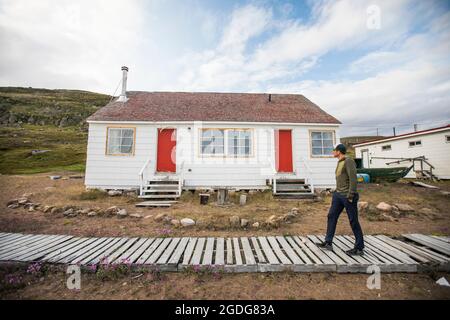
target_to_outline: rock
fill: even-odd
[[[273,215],[269,217],[265,222],[266,224],[270,226],[275,227],[279,226],[280,222],[281,219],[275,215]]]
[[[229,218],[229,222],[232,227],[239,227],[240,225],[240,217],[238,216],[233,216]]]
[[[145,219],[149,219],[153,217],[153,215],[149,214],[151,215],[147,215],[143,218]]]
[[[143,218],[143,216],[137,213],[132,213],[134,214],[130,214],[130,217],[135,218],[139,218],[137,219]]]
[[[441,190],[440,193],[445,196],[450,196],[450,192],[448,191]]]
[[[169,216],[164,216],[166,217],[163,217],[162,221],[165,223],[170,223],[173,218]]]
[[[241,219],[240,223],[241,227],[245,228],[246,227],[248,226],[249,222],[247,219]]]
[[[381,202],[375,207],[379,210],[387,212],[392,211],[392,206],[384,202]]]
[[[74,209],[72,208],[69,209],[64,211],[63,214],[65,216],[69,216],[73,214],[74,214]]]
[[[57,207],[53,207],[50,211],[51,214],[55,214],[60,212],[61,210],[61,209]]]
[[[28,201],[28,199],[24,198],[20,198],[19,200],[18,198],[18,203],[19,205],[23,205],[27,203]]]
[[[245,194],[241,194],[243,195],[240,195],[239,202],[241,206],[244,206],[245,205],[247,200],[247,196]]]
[[[92,217],[97,216],[97,212],[93,211],[89,212],[87,215],[88,217]]]
[[[79,210],[79,214],[85,215],[92,211],[90,208],[87,208]]]
[[[50,211],[54,208],[54,206],[50,206],[46,205],[47,206],[44,206],[42,211],[45,213],[49,212]]]
[[[105,214],[110,215],[114,215],[118,213],[119,209],[117,206],[113,206],[111,207],[110,207],[105,210]]]
[[[157,214],[154,218],[154,220],[157,222],[159,222],[163,220],[166,215],[167,217],[167,213],[161,213]]]
[[[407,204],[397,203],[393,204],[394,207],[398,209],[398,211],[403,212],[414,212],[414,208]]]
[[[21,198],[29,198],[33,196],[33,193],[24,193]]]
[[[359,201],[357,205],[359,213],[360,212],[364,212],[369,207],[369,203],[364,201]]]
[[[13,200],[9,200],[6,205],[8,206],[14,204],[18,204],[18,199],[11,199]]]
[[[126,209],[119,209],[117,212],[117,216],[120,218],[126,217],[128,214]]]
[[[258,229],[260,227],[260,223],[258,222],[256,222],[252,224],[252,227],[256,229]]]
[[[71,175],[70,174],[69,179],[82,179],[85,177],[82,175]]]
[[[184,218],[180,220],[181,225],[184,227],[186,227],[195,225],[195,221],[192,219],[188,218]]]
[[[7,207],[11,209],[16,209],[20,207],[19,204],[15,203],[13,203],[7,206]]]
[[[169,222],[173,225],[176,226],[180,226],[181,222],[177,219],[173,219]]]
[[[53,176],[49,176],[50,179],[53,180],[57,180],[63,178],[61,176],[57,175]]]
[[[33,212],[36,211],[35,208],[35,206],[30,206],[28,209],[29,212]]]
[[[122,191],[118,190],[109,190],[108,193],[109,196],[118,196],[122,195]]]
[[[52,150],[32,150],[31,153],[31,155],[35,155],[49,152]]]
[[[395,219],[395,218],[391,216],[386,214],[385,214],[380,215],[384,218],[384,220],[392,221],[393,222],[398,221],[398,219]]]

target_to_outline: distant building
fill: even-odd
[[[366,168],[386,168],[412,166],[413,162],[406,160],[418,157],[424,157],[434,168],[432,172],[437,177],[441,179],[450,179],[450,125],[447,126],[414,132],[360,143],[354,145],[356,158],[361,158],[363,167]],[[408,174],[405,178],[415,178],[417,173],[425,168],[416,167],[425,164],[419,161],[415,161],[415,167]]]

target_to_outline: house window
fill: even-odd
[[[386,145],[382,146],[382,151],[388,151],[392,150],[391,145]]]
[[[108,128],[107,135],[107,155],[132,155],[134,150],[134,146],[135,130],[134,128]]]
[[[249,156],[251,153],[251,145],[252,141],[251,136],[251,130],[226,130],[227,136],[228,147],[227,151],[229,156]]]
[[[251,156],[253,141],[252,131],[248,129],[204,129],[201,133],[201,155],[223,156],[236,157],[246,157]]]
[[[447,135],[445,138],[447,143],[450,143],[450,135]]]
[[[202,131],[201,140],[201,154],[206,155],[224,155],[225,145],[225,130],[221,129],[206,129]]]
[[[409,143],[409,147],[415,147],[420,146],[422,145],[421,140],[416,140],[418,141],[410,141]]]
[[[331,131],[312,131],[311,133],[312,149],[312,155],[315,156],[329,156],[332,154],[334,141],[333,132]]]

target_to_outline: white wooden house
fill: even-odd
[[[423,157],[434,167],[432,172],[438,179],[450,179],[450,125],[447,126],[408,133],[367,142],[354,145],[356,158],[361,158],[363,167],[368,168],[386,168],[411,166],[413,162],[406,159],[419,157]],[[419,168],[422,162],[416,161],[413,168],[405,178],[415,178],[417,173],[423,169],[428,170],[427,164],[422,164],[426,168]]]
[[[332,146],[339,142],[339,121],[301,95],[277,94],[209,93],[167,92],[126,92],[126,78],[128,69],[123,68],[123,83],[122,94],[118,98],[99,110],[88,119],[89,131],[85,183],[88,188],[113,189],[141,189],[141,196],[150,198],[159,195],[158,188],[165,189],[163,181],[170,181],[176,184],[169,188],[179,188],[174,197],[179,195],[182,189],[224,188],[247,189],[264,189],[274,183],[273,189],[277,192],[277,182],[288,180],[305,191],[313,192],[315,188],[331,188],[335,186],[334,172],[337,161],[331,157]],[[278,193],[284,190],[279,186]]]

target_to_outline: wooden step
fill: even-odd
[[[135,206],[138,207],[169,207],[173,204],[177,203],[179,201],[166,201],[160,200],[162,201],[144,201],[136,204]]]
[[[276,179],[276,184],[305,184],[305,180],[303,179]]]
[[[174,193],[174,192],[178,193],[178,189],[169,190],[169,189],[164,190],[162,189],[143,189],[143,193]]]
[[[152,199],[157,199],[174,198],[179,198],[179,195],[177,194],[171,194],[169,195],[140,195],[139,198]]]
[[[165,186],[170,185],[178,185],[179,183],[179,181],[177,180],[172,181],[154,180],[150,180],[146,182],[148,183],[146,184],[151,185],[161,185]]]

